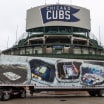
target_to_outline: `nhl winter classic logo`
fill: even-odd
[[[77,9],[70,6],[62,5],[49,5],[51,6],[47,6],[41,9],[41,13],[43,21],[43,23],[46,23],[52,21],[57,21],[72,22],[76,22],[80,20],[81,19],[79,19],[73,15],[78,12],[80,9]]]

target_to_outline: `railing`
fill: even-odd
[[[60,51],[62,53],[54,53],[54,48],[58,48],[56,47],[52,47],[56,45],[59,46],[59,44],[49,44],[41,45],[43,44],[38,44],[36,45],[32,45],[28,46],[18,47],[11,48],[5,51],[2,52],[5,54],[17,55],[28,56],[43,57],[48,57],[57,58],[61,58],[76,59],[81,59],[96,60],[104,60],[104,50],[102,48],[88,47],[87,47],[83,45],[76,45],[64,44],[60,44],[60,46],[65,46],[70,50],[66,53],[64,53],[64,47],[63,47],[59,50],[58,49],[55,51]],[[52,48],[52,52],[48,53],[45,51],[47,50],[43,51],[43,47],[46,47],[49,46]],[[40,47],[42,51],[41,53],[35,52],[36,48],[34,47]]]
[[[41,57],[46,57],[55,58],[59,58],[72,59],[78,59],[91,60],[100,60],[104,61],[104,55],[97,55],[83,54],[23,54],[20,56],[28,56]]]

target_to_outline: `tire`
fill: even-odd
[[[103,97],[104,95],[104,90],[98,90],[97,93],[98,97]]]
[[[26,91],[24,90],[22,90],[20,96],[20,98],[26,98]]]
[[[9,100],[11,97],[12,96],[8,93],[7,93],[3,94],[2,98],[3,96],[3,101]]]
[[[3,101],[3,93],[1,89],[0,92],[0,101]]]
[[[91,97],[95,97],[97,94],[97,92],[95,91],[88,91],[88,92]]]
[[[33,94],[35,91],[34,86],[29,86],[29,88],[31,96],[33,96]]]

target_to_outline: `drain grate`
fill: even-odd
[[[68,101],[63,99],[61,100],[59,101]]]

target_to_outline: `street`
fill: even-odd
[[[76,94],[72,95],[73,94],[69,95],[59,95],[61,96],[57,95],[51,95],[39,94],[35,94],[31,97],[29,96],[28,95],[26,99],[17,98],[8,100],[9,101],[0,101],[0,104],[64,104],[62,103],[67,104],[104,104],[104,97],[91,97],[87,94],[83,94],[77,95],[79,94],[75,95]]]

